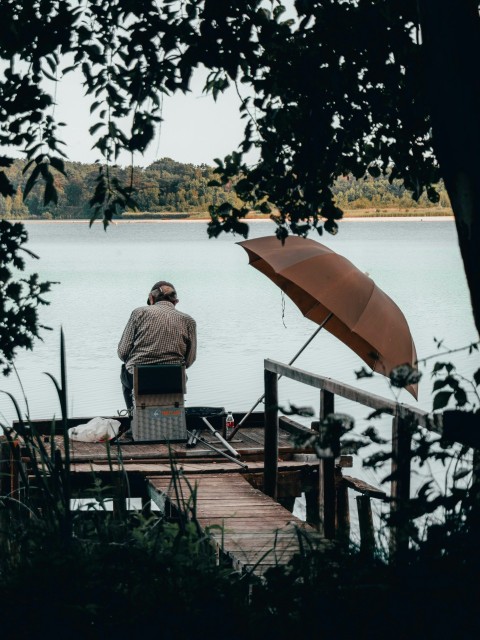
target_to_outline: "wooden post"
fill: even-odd
[[[287,496],[285,497],[277,498],[278,503],[288,510],[288,511],[293,512],[295,505],[295,496]]]
[[[19,466],[21,463],[20,448],[17,442],[10,442],[5,438],[0,436],[0,499],[6,498],[5,502],[0,503],[0,553],[4,544],[12,544],[9,535],[10,512],[19,510],[19,506],[17,502],[9,501],[8,498],[13,498],[20,501],[20,475]]]
[[[7,496],[10,492],[10,455],[11,455],[9,443],[5,440],[0,441],[0,497]]]
[[[276,499],[277,495],[278,459],[278,391],[277,374],[266,370],[264,371],[265,391],[265,426],[264,449],[264,493]]]
[[[113,481],[113,497],[112,501],[114,518],[123,519],[127,516],[127,482],[124,476],[125,472],[117,471]]]
[[[320,393],[320,422],[319,427],[320,445],[320,449],[325,452],[325,457],[320,458],[319,469],[319,530],[321,534],[330,539],[335,538],[336,507],[335,482],[335,458],[334,453],[329,444],[331,441],[331,434],[327,433],[327,428],[322,423],[328,415],[334,412],[334,394],[321,388]]]
[[[412,431],[410,422],[401,418],[397,413],[392,420],[392,457],[391,470],[392,474],[391,489],[391,501],[390,516],[394,518],[395,522],[390,528],[390,556],[391,562],[396,563],[405,555],[409,545],[409,522],[405,512],[410,496],[411,450]]]
[[[125,494],[123,492],[123,484],[121,481],[117,481],[115,485],[112,503],[113,507],[113,514],[115,518],[121,519],[125,518],[127,511],[127,502]]]
[[[20,501],[20,465],[22,464],[21,459],[21,453],[20,444],[18,440],[13,442],[13,446],[11,449],[11,483],[10,488],[12,497],[13,497]]]
[[[480,450],[474,447],[472,455],[472,483],[470,488],[470,492],[472,499],[472,504],[471,521],[478,534],[480,522]]]
[[[313,477],[310,487],[305,491],[306,513],[306,519],[307,523],[319,529],[320,519],[319,520],[320,513],[319,488],[319,483],[318,478]],[[319,428],[319,422],[314,420],[311,424],[311,430],[318,432]],[[314,475],[318,475],[319,471],[317,468]]]
[[[334,413],[335,397],[333,393],[322,389],[320,391],[320,412],[319,416],[321,421],[325,419],[328,415]]]
[[[350,518],[349,501],[348,486],[346,482],[343,482],[341,469],[335,469],[336,481],[336,503],[337,507],[336,530],[336,538],[348,544],[350,537]]]
[[[7,441],[0,435],[0,553],[4,553],[4,544],[6,551],[9,539],[8,522],[9,524],[9,511],[6,504],[1,499],[10,493],[10,447]]]
[[[152,503],[148,490],[148,482],[146,478],[147,477],[143,477],[141,485],[141,497],[142,513],[144,517],[148,518],[152,515],[152,511],[151,507]]]
[[[335,539],[336,502],[334,472],[334,457],[320,460],[319,481],[319,504],[320,531],[327,539]]]
[[[358,511],[360,534],[360,551],[363,556],[367,558],[372,558],[375,550],[375,543],[373,521],[370,497],[367,495],[358,495],[356,499]]]

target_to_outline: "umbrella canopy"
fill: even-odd
[[[375,371],[387,376],[395,367],[406,364],[415,367],[417,359],[415,347],[406,319],[399,308],[375,283],[371,278],[362,272],[347,259],[314,240],[289,235],[283,244],[274,236],[267,236],[237,243],[247,251],[250,264],[272,280],[297,306],[305,317],[319,324],[326,320],[330,313],[334,315],[325,323],[325,328],[350,348]],[[417,385],[409,385],[406,389],[417,399]]]

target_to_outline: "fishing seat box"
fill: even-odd
[[[135,442],[181,442],[187,440],[187,432],[184,402],[184,395],[186,391],[186,385],[185,366],[176,364],[160,364],[156,365],[139,365],[134,368],[134,407],[132,421],[132,434]]]

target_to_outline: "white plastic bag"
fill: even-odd
[[[109,418],[95,417],[87,423],[73,427],[68,430],[69,438],[74,441],[91,442],[103,442],[111,439],[117,436],[120,428],[121,423],[117,420]]]

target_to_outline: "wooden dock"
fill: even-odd
[[[480,448],[478,434],[464,423],[458,424],[458,412],[451,411],[439,416],[361,390],[331,379],[270,360],[265,360],[265,412],[251,414],[228,442],[238,451],[240,464],[224,457],[221,444],[211,431],[204,431],[197,445],[189,448],[187,442],[165,443],[123,443],[113,446],[75,442],[65,451],[62,430],[88,422],[90,418],[33,421],[30,425],[42,444],[27,451],[14,422],[9,442],[0,436],[0,495],[2,505],[15,507],[22,498],[25,483],[31,483],[33,460],[41,449],[53,477],[57,468],[70,470],[59,479],[67,482],[70,499],[92,497],[92,489],[102,487],[102,496],[112,499],[114,511],[126,511],[130,498],[140,498],[143,512],[148,515],[153,501],[168,516],[180,511],[195,520],[210,538],[217,552],[229,560],[235,569],[262,574],[270,565],[287,563],[309,538],[350,542],[349,492],[356,491],[361,553],[370,559],[376,551],[371,499],[388,501],[393,524],[389,525],[391,562],[400,562],[409,545],[409,511],[403,507],[409,503],[413,432],[417,427],[476,449]],[[352,466],[352,456],[340,456],[340,430],[328,418],[335,414],[335,397],[342,397],[391,416],[391,457],[390,490],[372,486],[364,481],[344,474],[342,469]],[[281,375],[318,389],[320,402],[318,419],[307,428],[279,413],[277,380]],[[296,498],[305,498],[306,523],[292,515]],[[224,419],[217,415],[210,419],[218,432],[225,429]],[[297,445],[302,438],[311,445]],[[236,423],[245,415],[235,414]]]
[[[164,511],[169,509],[171,515],[177,510],[195,519],[210,538],[218,553],[229,559],[233,567],[240,572],[252,572],[259,575],[272,566],[286,563],[300,550],[301,540],[319,538],[316,530],[295,516],[288,510],[254,487],[238,473],[218,474],[212,472],[202,475],[186,477],[165,476],[148,478],[150,498]]]
[[[150,516],[153,503],[168,517],[180,512],[194,519],[209,537],[216,551],[238,571],[251,571],[260,576],[269,566],[287,563],[295,553],[316,540],[336,537],[347,539],[350,531],[348,488],[359,492],[358,507],[363,525],[362,538],[368,550],[372,550],[373,526],[369,498],[385,498],[384,492],[353,478],[343,476],[343,468],[352,466],[352,456],[339,456],[328,461],[328,469],[310,447],[295,445],[292,438],[312,431],[282,415],[273,438],[266,433],[267,416],[261,412],[251,414],[230,442],[239,454],[240,464],[221,455],[222,445],[209,430],[202,432],[200,442],[192,449],[184,442],[162,443],[136,443],[122,442],[115,445],[71,441],[66,455],[61,420],[54,422],[47,420],[34,421],[32,425],[47,453],[69,459],[71,499],[91,498],[94,486],[102,486],[103,499],[110,498],[114,511],[125,512],[131,504],[130,499],[140,499],[143,512]],[[0,463],[4,471],[0,476],[0,495],[20,496],[22,480],[31,464],[20,441],[12,453],[3,442]],[[303,496],[306,508],[306,523],[292,514],[296,499]],[[88,417],[68,419],[68,428],[88,422]],[[212,418],[216,429],[222,430],[222,418]],[[21,465],[25,468],[23,474],[18,473]],[[234,419],[239,420],[244,414],[237,414]]]
[[[286,563],[308,538],[348,541],[350,537],[349,492],[356,492],[361,552],[372,558],[375,548],[371,500],[389,501],[391,513],[396,513],[410,499],[411,423],[439,433],[442,427],[430,419],[426,412],[382,398],[327,378],[272,361],[265,360],[265,412],[252,413],[228,442],[238,453],[238,461],[223,457],[227,452],[211,430],[204,430],[196,446],[189,447],[187,442],[155,443],[122,443],[109,448],[104,444],[71,442],[68,455],[64,448],[62,421],[43,420],[32,423],[46,450],[68,459],[71,499],[92,495],[92,488],[99,485],[107,489],[115,510],[126,511],[130,498],[140,498],[144,513],[149,514],[152,501],[169,516],[181,511],[194,519],[209,536],[218,553],[228,559],[237,570],[261,573],[274,563]],[[335,413],[335,396],[343,397],[392,415],[392,473],[390,494],[361,480],[343,474],[343,468],[352,466],[352,456],[340,456],[340,433],[330,426],[327,417]],[[320,390],[320,409],[317,420],[308,428],[279,413],[277,381],[280,374]],[[14,451],[7,451],[3,443],[0,458],[0,495],[10,495],[21,500],[20,474],[25,479],[30,461],[23,450],[20,438]],[[404,523],[400,521],[390,528],[390,550],[393,558],[399,558],[408,544]],[[304,496],[306,511],[306,523],[292,515],[295,499]],[[216,431],[225,433],[224,418],[219,414],[210,418]],[[90,418],[68,418],[67,428],[88,422]],[[298,445],[302,437],[309,439],[310,445]],[[245,414],[235,414],[237,424]]]
[[[200,442],[193,448],[188,448],[186,442],[166,443],[136,443],[122,442],[117,445],[71,441],[69,448],[71,494],[73,499],[91,497],[94,484],[109,488],[114,511],[125,511],[131,498],[140,498],[144,513],[150,516],[153,503],[169,518],[176,518],[179,512],[196,521],[211,541],[217,555],[238,571],[261,575],[271,566],[287,563],[307,542],[319,537],[317,528],[292,514],[296,498],[306,494],[310,513],[315,515],[318,510],[318,460],[311,449],[295,447],[291,439],[291,430],[280,429],[278,439],[276,499],[263,493],[265,471],[263,412],[253,415],[231,441],[231,445],[237,450],[242,466],[211,449],[210,444],[221,450],[223,445],[207,429],[202,433]],[[32,423],[47,451],[55,451],[66,457],[60,421],[55,426],[56,434],[52,435],[52,421],[39,421]],[[3,480],[2,494],[14,493],[21,483],[15,473],[15,464],[30,465],[20,443],[20,458],[10,460],[10,478]],[[87,422],[90,418],[74,418],[69,420],[69,427]]]

